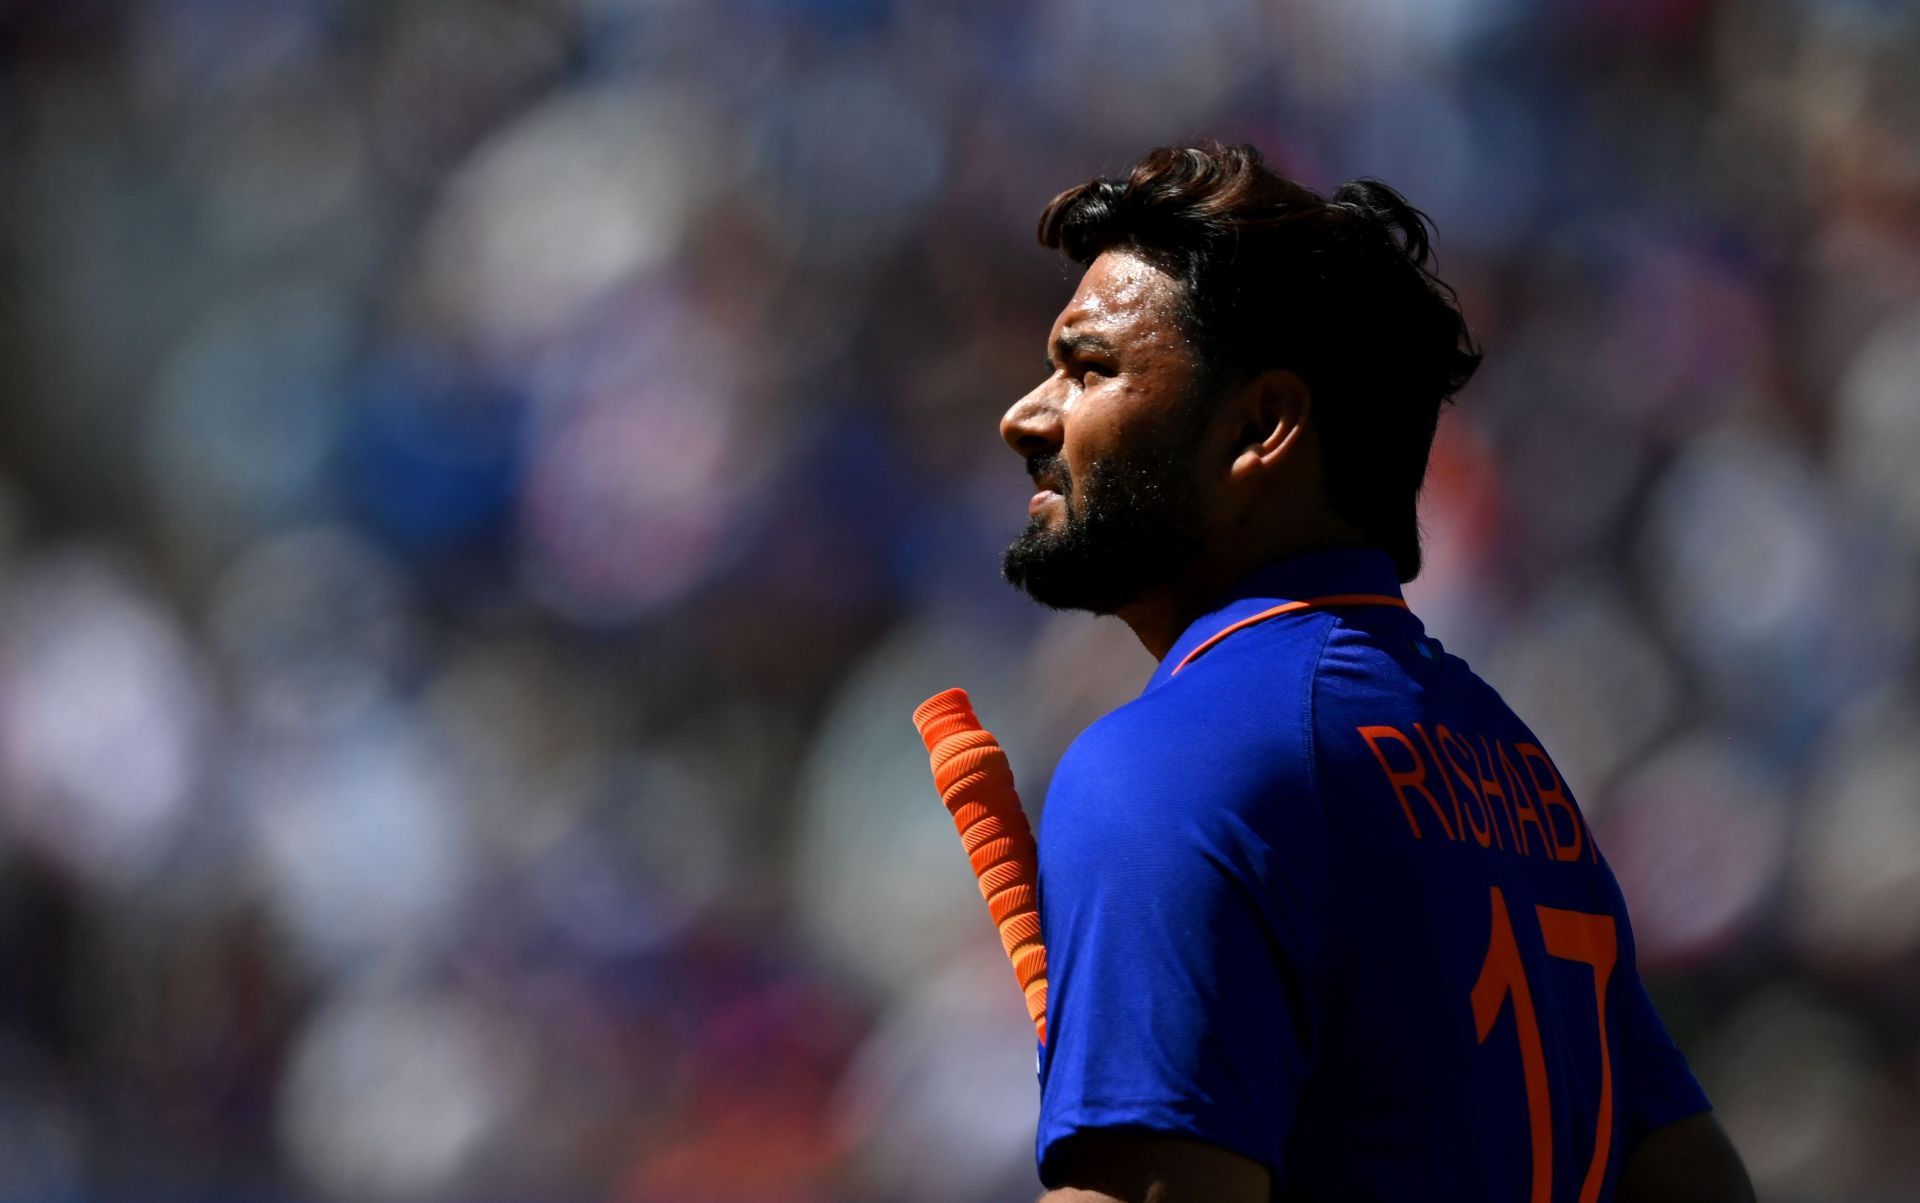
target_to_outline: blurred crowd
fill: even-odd
[[[1153,664],[1119,624],[1038,611],[997,579],[1030,487],[995,422],[1040,375],[1044,333],[1078,273],[1033,245],[1033,218],[1054,192],[1171,140],[1249,140],[1310,185],[1380,176],[1435,218],[1440,256],[1489,358],[1443,426],[1423,509],[1430,567],[1409,593],[1430,630],[1501,688],[1556,752],[1631,900],[1644,972],[1769,1200],[1920,1200],[1920,6],[1905,0],[515,0],[0,0],[0,1200],[614,1200],[620,1203],[984,1203],[1034,1194],[1032,1034],[907,717],[925,695],[961,683],[1008,744],[1031,808],[1071,736],[1142,686]]]

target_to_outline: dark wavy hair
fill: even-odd
[[[1373,179],[1355,179],[1325,197],[1273,171],[1252,146],[1211,144],[1149,151],[1124,178],[1096,178],[1062,192],[1041,213],[1040,243],[1086,265],[1109,248],[1133,251],[1176,278],[1183,287],[1179,319],[1198,350],[1204,385],[1214,389],[1276,367],[1295,371],[1309,387],[1331,509],[1393,555],[1401,580],[1413,580],[1422,565],[1417,506],[1440,411],[1469,380],[1481,360],[1452,290],[1433,273],[1429,219],[1392,188]]]

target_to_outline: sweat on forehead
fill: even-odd
[[[1177,279],[1134,252],[1116,249],[1102,253],[1087,268],[1072,298],[1058,316],[1051,338],[1057,344],[1072,344],[1080,340],[1102,339],[1110,343],[1154,339],[1177,333],[1182,286]]]
[[[1177,299],[1180,286],[1179,281],[1138,253],[1127,249],[1116,248],[1102,253],[1088,266],[1067,309],[1069,315],[1082,310],[1089,315],[1118,314],[1149,308],[1164,309]]]

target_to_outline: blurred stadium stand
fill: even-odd
[[[1430,629],[1489,675],[1557,752],[1635,906],[1643,966],[1768,1200],[1880,1203],[1920,1194],[1920,5],[1894,0],[973,0],[246,0],[0,0],[0,1200],[615,1200],[621,1203],[987,1203],[1031,1194],[1032,1035],[907,721],[915,701],[961,682],[1008,745],[1030,802],[1073,733],[1140,686],[1152,665],[1120,626],[1035,611],[996,579],[1029,490],[994,423],[1037,376],[1043,335],[1074,274],[1033,246],[1032,221],[1053,192],[1162,141],[1251,140],[1310,184],[1376,174],[1422,205],[1490,360],[1443,427],[1424,512],[1431,568],[1411,592]]]

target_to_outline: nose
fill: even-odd
[[[1011,406],[1002,417],[1000,424],[1000,436],[1014,452],[1024,458],[1057,452],[1062,444],[1062,425],[1059,410],[1050,397],[1052,379],[1038,386]]]

